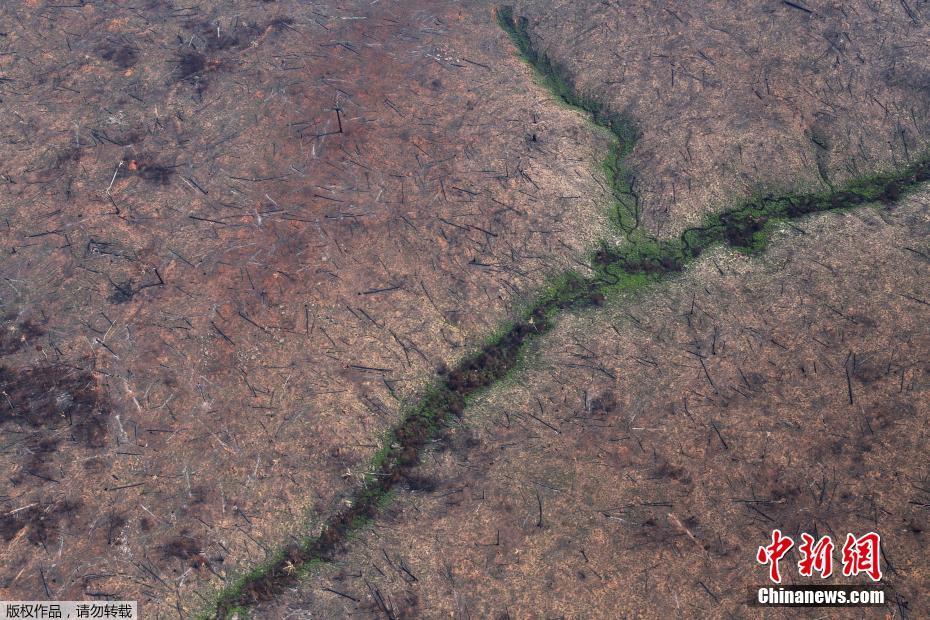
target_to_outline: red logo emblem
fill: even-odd
[[[866,573],[874,581],[879,581],[882,577],[880,566],[880,537],[877,533],[871,532],[857,538],[852,534],[848,534],[842,550],[843,560],[842,572],[844,576],[855,576],[862,572]]]
[[[849,532],[842,548],[842,576],[851,577],[864,573],[877,582],[883,578],[880,566],[880,535],[874,532],[870,532],[860,537]],[[835,546],[830,536],[824,536],[818,540],[807,533],[801,533],[802,543],[797,547],[801,557],[797,564],[801,576],[812,577],[816,571],[821,578],[829,578],[833,573],[833,553]],[[792,538],[775,529],[772,533],[771,544],[758,547],[756,558],[758,563],[769,566],[769,576],[772,582],[781,583],[782,578],[778,563],[795,544]]]
[[[804,532],[801,536],[803,541],[799,548],[802,558],[798,563],[800,575],[811,577],[816,569],[822,578],[828,578],[833,573],[833,559],[832,555],[834,547],[832,540],[829,536],[824,536],[814,544],[814,537]]]
[[[789,537],[783,537],[781,531],[777,529],[772,532],[772,542],[770,545],[758,548],[756,560],[761,564],[770,564],[770,579],[776,583],[781,583],[781,577],[778,562],[794,545],[793,540]]]

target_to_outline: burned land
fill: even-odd
[[[206,593],[259,563],[276,548],[318,526],[356,485],[403,401],[499,323],[522,294],[585,255],[603,218],[591,171],[604,142],[573,112],[551,106],[543,88],[526,88],[526,69],[505,45],[488,12],[466,13],[450,3],[436,8],[347,6],[329,8],[286,3],[180,6],[154,2],[134,8],[92,4],[67,8],[5,4],[2,20],[3,178],[3,366],[4,508],[2,591],[12,597],[82,598],[96,593],[138,598],[150,613],[190,614],[205,604]],[[55,526],[54,535],[36,534],[35,510]]]
[[[153,0],[137,4],[31,2],[0,7],[0,251],[0,456],[5,474],[0,503],[1,598],[135,598],[148,617],[738,617],[764,614],[746,604],[761,580],[754,551],[771,533],[881,531],[888,606],[855,611],[864,617],[922,617],[928,609],[926,442],[930,325],[929,7],[923,2],[515,2],[203,2],[190,6]]]
[[[839,611],[836,617],[919,618],[927,607],[928,464],[925,456],[930,409],[929,306],[916,295],[925,294],[930,260],[907,249],[925,246],[930,229],[930,196],[922,192],[891,212],[820,216],[780,235],[770,252],[754,260],[726,250],[705,255],[685,276],[603,309],[567,318],[526,354],[534,360],[466,409],[465,416],[449,427],[378,518],[349,545],[345,558],[316,570],[299,588],[258,607],[254,617],[748,617],[824,617],[830,609],[768,611],[748,606],[767,574],[753,559],[775,527],[796,538],[804,531],[841,540],[847,532],[881,531],[888,606]],[[785,584],[820,582],[798,575],[796,563],[782,562]]]

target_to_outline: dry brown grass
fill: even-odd
[[[459,358],[551,274],[579,264],[606,226],[607,189],[597,170],[608,141],[576,112],[557,106],[519,59],[485,3],[199,3],[191,8],[153,0],[137,5],[5,5],[0,11],[0,187],[0,314],[2,464],[9,481],[0,498],[0,594],[4,598],[134,597],[153,617],[190,616],[213,588],[252,567],[293,536],[310,532],[352,492],[403,403],[442,365]],[[877,528],[885,538],[893,613],[926,611],[924,430],[927,416],[927,212],[923,193],[881,218],[870,210],[803,223],[760,262],[717,253],[673,283],[602,315],[570,318],[540,346],[540,364],[469,412],[383,520],[348,546],[346,558],[257,614],[270,618],[308,609],[315,615],[644,615],[745,615],[754,549],[774,526],[832,532]],[[518,3],[536,43],[574,74],[578,89],[637,119],[642,135],[631,160],[649,232],[666,237],[759,188],[819,188],[903,162],[925,146],[927,29],[922,3],[860,1],[801,9],[786,3]]]
[[[0,589],[4,598],[84,598],[98,592],[140,599],[147,614],[188,613],[203,603],[194,595],[252,567],[292,534],[308,534],[355,486],[404,398],[487,333],[525,293],[584,254],[603,221],[601,191],[590,173],[604,144],[575,113],[554,107],[510,49],[485,6],[350,3],[330,8],[300,3],[199,3],[192,8],[151,1],[138,6],[29,7],[6,4],[0,15],[0,96],[3,100],[2,238],[3,388],[10,398],[3,412],[4,519]],[[33,508],[49,515],[41,526],[31,525]]]
[[[800,530],[841,537],[874,529],[882,534],[887,608],[844,610],[830,617],[921,617],[927,609],[929,577],[924,552],[928,527],[925,445],[927,441],[930,306],[926,296],[930,196],[924,191],[883,217],[872,211],[821,216],[781,235],[769,254],[754,260],[722,252],[706,256],[685,276],[600,312],[568,318],[539,346],[537,363],[467,411],[462,426],[448,431],[447,447],[429,454],[414,488],[400,494],[386,515],[348,547],[345,559],[309,578],[302,589],[255,613],[257,618],[306,613],[326,617],[407,617],[798,617],[823,617],[825,610],[764,611],[747,606],[755,588],[767,582],[766,568],[755,564],[755,552],[776,526],[796,537]],[[800,583],[793,555],[781,563],[788,583]],[[828,583],[850,582],[835,576]]]
[[[929,26],[924,3],[867,0],[812,2],[675,0],[671,2],[588,2],[527,0],[514,3],[516,14],[526,16],[534,43],[574,74],[578,90],[634,117],[643,133],[629,164],[637,171],[636,186],[650,233],[674,237],[706,212],[725,209],[752,192],[823,188],[883,168],[896,167],[926,148],[930,120],[930,100],[927,96]]]

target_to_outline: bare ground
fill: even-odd
[[[516,15],[526,16],[534,44],[573,74],[577,90],[635,118],[642,135],[629,162],[637,173],[635,187],[648,231],[663,237],[675,235],[697,222],[701,214],[722,209],[755,192],[824,189],[855,177],[898,166],[926,148],[930,124],[928,24],[926,3],[860,0],[839,2],[720,1],[680,0],[658,4],[644,1],[586,3],[530,0],[513,3]]]
[[[686,275],[601,311],[567,318],[540,345],[528,367],[468,409],[461,424],[449,430],[444,444],[427,455],[415,480],[346,551],[345,558],[312,574],[299,589],[255,611],[254,617],[568,617],[921,617],[927,613],[930,579],[924,553],[928,528],[926,446],[930,407],[930,306],[927,299],[930,196],[924,191],[886,215],[871,210],[817,217],[783,233],[770,252],[757,260],[723,252],[706,256]],[[795,537],[804,530],[843,539],[848,532],[880,531],[888,606],[850,610],[767,610],[748,606],[756,588],[767,583],[767,569],[755,563],[756,549],[769,541],[773,527]],[[798,576],[794,552],[781,562],[786,584],[811,582]],[[836,575],[825,583],[856,582]]]
[[[60,8],[49,3],[5,5],[0,14],[0,97],[2,101],[2,308],[3,470],[0,590],[4,598],[138,597],[148,615],[187,615],[203,605],[207,592],[258,563],[290,536],[310,533],[355,485],[399,408],[435,371],[481,339],[526,292],[582,256],[603,220],[599,188],[590,172],[604,143],[575,113],[551,106],[482,5],[344,3],[337,7],[295,3],[200,3],[193,8],[153,1],[137,6],[102,3]]]
[[[6,598],[137,597],[154,617],[188,616],[209,598],[209,591],[253,566],[290,537],[311,532],[351,492],[400,408],[433,373],[479,341],[550,274],[578,264],[604,228],[607,188],[597,169],[607,141],[575,112],[558,107],[516,56],[485,3],[200,3],[192,8],[153,0],[140,5],[30,3],[0,8],[1,185],[3,334],[0,338],[3,451],[8,483],[0,496],[0,594]],[[568,319],[538,351],[542,362],[474,408],[423,466],[423,476],[337,563],[311,576],[305,587],[258,611],[258,617],[370,615],[616,614],[745,615],[754,549],[774,526],[830,531],[878,527],[885,537],[893,605],[879,613],[920,615],[925,608],[923,428],[927,417],[927,217],[922,194],[883,219],[868,211],[805,222],[759,263],[719,253],[649,299],[616,305],[605,315]],[[923,1],[822,5],[778,2],[573,5],[521,3],[535,41],[572,72],[579,89],[636,118],[642,134],[631,161],[649,232],[665,237],[759,189],[816,188],[905,162],[925,146],[927,33]]]

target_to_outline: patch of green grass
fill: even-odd
[[[307,577],[312,574],[320,568],[328,564],[327,562],[321,559],[313,559],[303,563],[295,569],[295,578],[299,580]]]
[[[359,515],[354,518],[349,528],[347,535],[347,540],[353,540],[357,538],[361,530],[371,524],[372,520],[370,516]],[[379,494],[377,501],[380,502],[381,498]]]
[[[284,555],[283,548],[270,555],[266,560],[230,581],[224,588],[215,594],[213,602],[194,616],[198,620],[210,620],[217,617],[218,611],[222,606],[224,602],[238,597],[248,584],[264,574],[283,559]],[[248,618],[248,612],[246,607],[239,605],[233,605],[227,608],[227,617],[231,617],[235,613],[240,618]]]
[[[229,610],[229,614],[230,618],[235,618],[238,620],[250,620],[251,616],[247,607],[235,607]]]
[[[512,7],[504,6],[496,9],[496,19],[501,28],[508,34],[522,58],[534,68],[543,85],[562,103],[585,114],[595,125],[608,131],[613,139],[601,166],[613,198],[609,214],[611,224],[621,232],[628,233],[640,226],[640,216],[638,200],[633,190],[633,172],[625,162],[639,137],[639,131],[633,117],[609,109],[603,102],[579,91],[575,85],[574,78],[566,68],[535,47],[530,37],[526,18],[514,16]]]
[[[396,497],[396,492],[392,490],[388,490],[379,497],[377,501],[377,509],[382,510],[388,506],[393,502]]]

